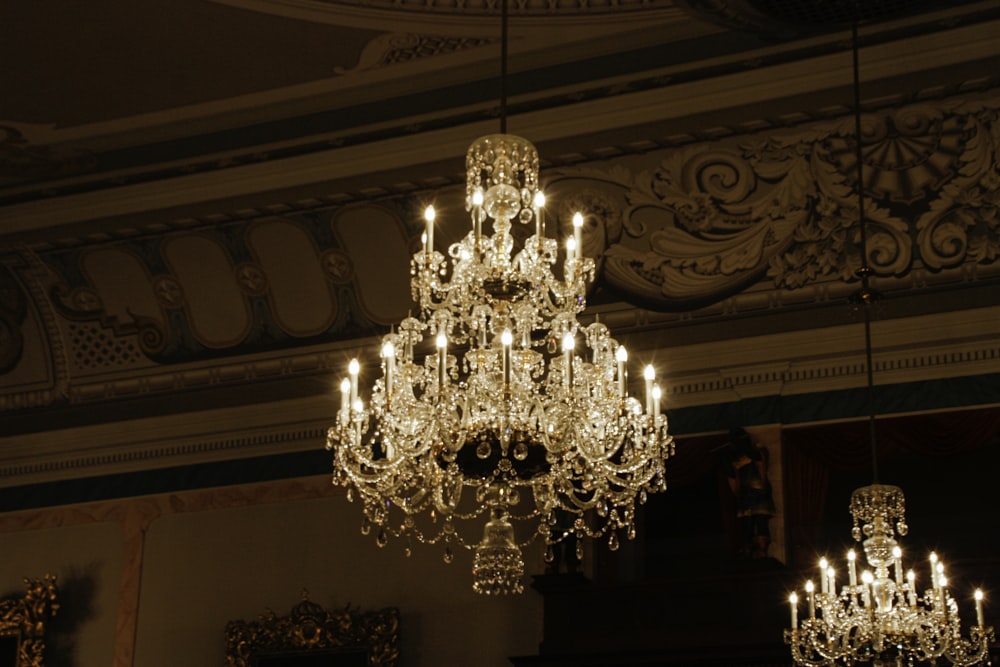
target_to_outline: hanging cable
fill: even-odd
[[[863,314],[865,345],[865,359],[867,382],[867,404],[873,483],[878,483],[877,441],[876,432],[876,410],[873,371],[873,361],[871,327],[871,310],[878,297],[870,286],[871,267],[868,262],[867,224],[865,214],[863,166],[861,103],[859,55],[859,20],[857,10],[852,25],[853,87],[854,101],[855,154],[857,169],[857,201],[859,222],[861,265],[857,272],[862,284],[857,299]]]
[[[508,62],[508,25],[509,21],[508,12],[508,0],[501,0],[501,65],[500,88],[500,134],[506,134],[507,130],[506,124],[507,116],[507,84]]]

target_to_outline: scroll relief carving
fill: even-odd
[[[847,293],[861,263],[857,208],[854,118],[846,118],[834,123],[809,125],[786,135],[745,136],[726,142],[694,145],[669,153],[652,169],[577,170],[560,175],[555,181],[587,179],[607,210],[609,200],[617,201],[604,229],[604,275],[610,284],[663,308],[687,308],[709,304],[762,282],[761,289],[793,290],[822,283]],[[863,114],[862,149],[869,261],[877,276],[903,278],[919,268],[935,272],[955,271],[967,278],[970,270],[996,263],[1000,247],[998,147],[1000,143],[999,100],[967,102],[953,100]],[[606,232],[615,230],[620,216],[622,233],[618,240]]]
[[[328,611],[308,599],[308,593],[303,592],[302,601],[293,607],[289,615],[279,616],[269,609],[255,621],[230,621],[226,628],[226,667],[255,667],[261,657],[283,657],[290,658],[310,652],[323,654],[347,651],[364,652],[367,664],[374,667],[395,667],[398,659],[398,640],[399,610],[393,607],[371,612],[362,612],[348,607],[340,610]]]

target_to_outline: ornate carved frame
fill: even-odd
[[[308,599],[307,593],[303,592],[303,600],[293,607],[287,616],[278,616],[269,608],[254,621],[235,620],[228,623],[226,629],[226,667],[255,667],[259,657],[287,656],[291,657],[315,651],[366,650],[367,664],[371,667],[395,667],[398,659],[398,640],[399,610],[393,607],[366,613],[346,606],[343,610],[328,611]]]
[[[41,579],[34,580],[25,578],[26,592],[24,596],[8,598],[0,601],[0,638],[16,637],[17,641],[16,667],[43,667],[44,638],[49,619],[58,611],[56,580],[55,575],[46,575]]]

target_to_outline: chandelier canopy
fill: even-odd
[[[853,541],[861,542],[867,566],[858,578],[858,557],[853,549],[847,552],[848,583],[837,590],[836,571],[824,557],[819,562],[819,588],[809,579],[804,587],[808,616],[799,622],[799,593],[790,594],[791,627],[783,634],[796,664],[811,667],[851,666],[861,663],[884,667],[911,667],[916,664],[968,666],[989,663],[989,646],[994,637],[993,628],[984,625],[981,590],[974,591],[976,622],[966,637],[962,632],[958,605],[950,594],[943,564],[933,551],[929,556],[930,587],[921,592],[914,570],[903,571],[903,552],[895,537],[907,535],[904,492],[898,487],[878,483],[877,451],[870,310],[880,297],[870,286],[864,192],[858,41],[858,21],[852,24],[855,147],[861,266],[857,272],[862,287],[853,299],[863,314],[866,362],[868,418],[873,484],[854,490],[850,502]]]
[[[674,452],[652,366],[646,366],[644,403],[629,394],[626,351],[599,320],[585,325],[576,319],[586,306],[586,287],[594,279],[595,262],[582,254],[582,215],[576,214],[564,253],[545,233],[543,195],[538,182],[538,153],[529,141],[506,133],[478,138],[468,150],[465,206],[471,217],[471,230],[443,254],[434,247],[434,210],[428,206],[422,247],[411,260],[411,292],[420,310],[382,338],[381,377],[375,380],[367,403],[359,396],[360,363],[351,360],[335,425],[329,430],[327,444],[334,457],[334,481],[360,497],[365,516],[362,532],[376,530],[379,547],[391,536],[416,541],[443,544],[445,562],[451,562],[455,547],[473,550],[473,589],[489,595],[522,592],[522,548],[538,538],[546,543],[550,560],[553,546],[567,538],[603,537],[616,550],[621,534],[630,539],[636,534],[636,503],[664,487],[665,460]],[[517,245],[511,232],[513,224],[534,225],[534,234]],[[480,541],[469,535],[466,524],[476,524]]]

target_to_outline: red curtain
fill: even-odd
[[[787,428],[783,432],[785,462],[786,497],[785,501],[786,525],[793,564],[802,567],[811,563],[826,503],[831,471],[864,471],[871,468],[871,459],[868,420]],[[879,461],[886,460],[903,449],[931,458],[946,459],[975,451],[991,440],[1000,437],[1000,407],[983,408],[877,419],[876,427]]]

